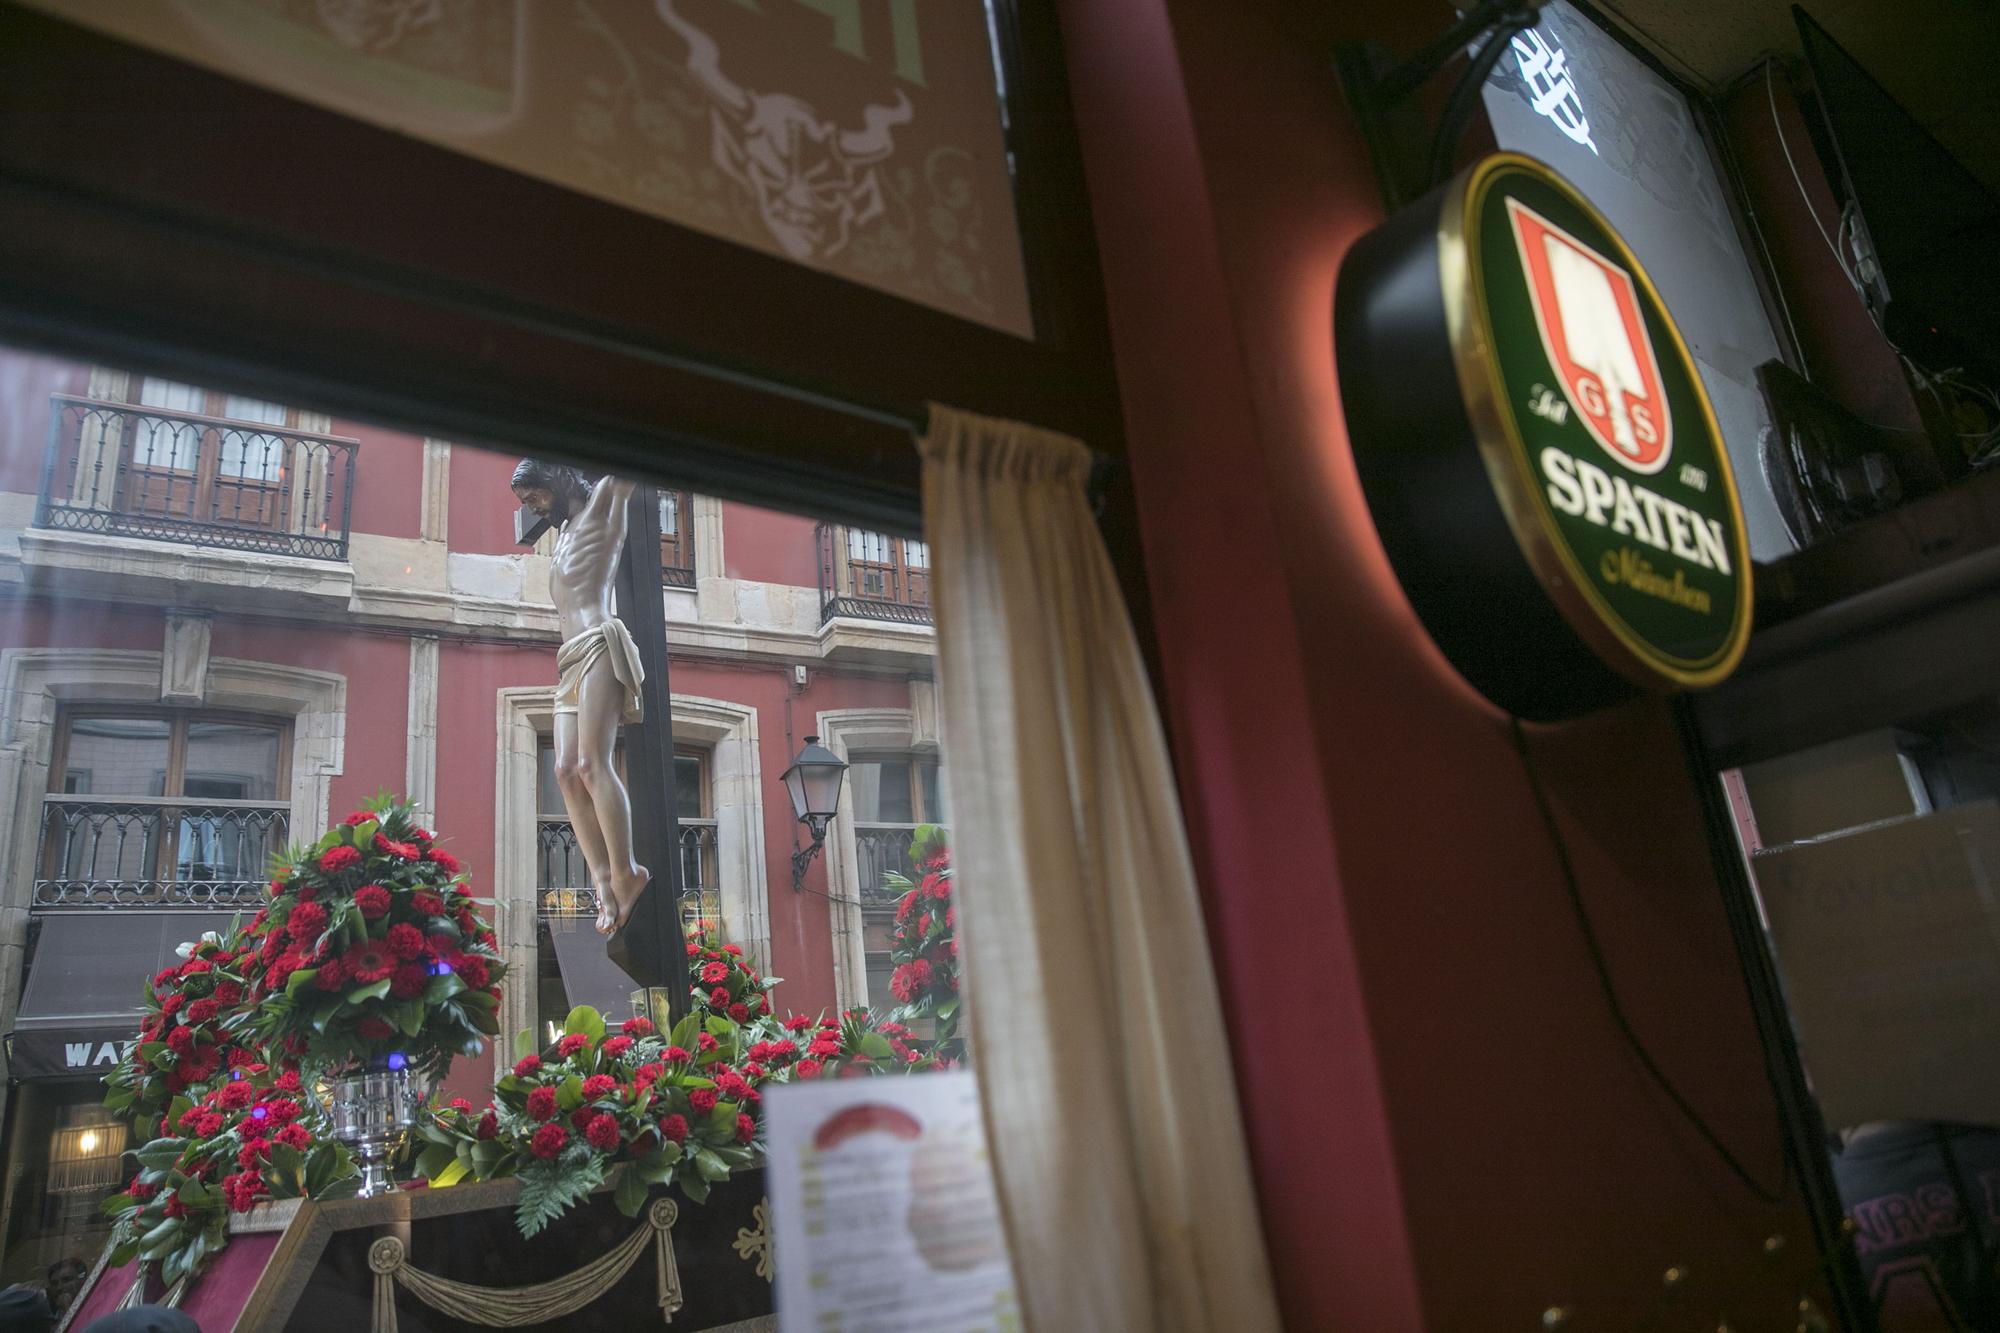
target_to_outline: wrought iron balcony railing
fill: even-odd
[[[865,908],[894,908],[904,891],[887,884],[887,877],[892,872],[912,881],[917,878],[910,857],[910,847],[916,825],[857,825],[854,831],[857,854],[858,885],[862,902]]]
[[[353,480],[358,440],[305,433],[279,425],[235,421],[172,410],[58,395],[52,398],[46,459],[35,523],[40,527],[331,560],[347,559]]]
[[[269,860],[286,844],[289,809],[284,803],[173,798],[120,798],[52,794],[45,797],[39,873],[30,902],[36,911],[131,907],[205,909],[258,907],[266,896]]]
[[[841,615],[928,625],[932,620],[928,597],[928,551],[923,541],[825,523],[816,528],[822,623]]]
[[[537,874],[540,913],[545,917],[594,916],[599,908],[585,860],[568,820],[544,818],[538,821]],[[683,895],[685,910],[715,919],[719,911],[715,821],[682,819],[679,825]]]

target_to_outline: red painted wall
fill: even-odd
[[[1532,1329],[1548,1305],[1571,1306],[1577,1327],[1629,1328],[1663,1312],[1660,1274],[1672,1263],[1691,1267],[1687,1322],[1725,1302],[1734,1328],[1788,1328],[1811,1242],[1800,1207],[1760,1205],[1741,1189],[1645,1078],[1613,1029],[1503,720],[1473,695],[1425,637],[1388,568],[1358,489],[1339,404],[1329,312],[1340,257],[1381,215],[1365,154],[1318,44],[1300,41],[1280,0],[1215,7],[1186,0],[1067,0],[1061,12],[1102,254],[1171,727],[1209,914],[1276,1280],[1291,1328]],[[1628,1012],[1654,1053],[1736,1153],[1771,1185],[1780,1178],[1780,1129],[1685,763],[1664,707],[1641,703],[1531,739]],[[1378,0],[1340,12],[1353,35],[1428,37],[1439,16]],[[1277,955],[1286,1001],[1313,1033],[1268,1011]],[[1775,1231],[1793,1238],[1784,1263],[1764,1265],[1761,1241]]]
[[[515,554],[523,551],[515,539],[513,521],[520,504],[511,493],[510,478],[519,461],[516,456],[455,444],[451,452],[447,523],[450,550],[478,554]]]
[[[420,535],[422,492],[422,437],[337,419],[333,423],[333,433],[360,440],[355,473],[352,531],[415,539]]]
[[[806,518],[726,501],[721,504],[724,532],[724,561],[729,578],[813,587],[817,586],[817,560],[813,520]]]
[[[90,375],[86,367],[9,348],[0,348],[0,491],[39,494],[51,415],[50,394],[85,394]]]

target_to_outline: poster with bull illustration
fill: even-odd
[[[64,18],[353,117],[1022,337],[1032,331],[985,6],[893,0],[266,0],[29,0]]]

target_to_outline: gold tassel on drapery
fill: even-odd
[[[652,1239],[655,1254],[658,1301],[663,1321],[669,1324],[684,1302],[670,1233],[679,1209],[671,1199],[657,1199],[630,1237],[592,1262],[560,1278],[532,1286],[508,1288],[485,1287],[450,1280],[409,1266],[403,1241],[393,1236],[377,1239],[369,1249],[369,1267],[375,1273],[371,1333],[398,1333],[394,1288],[399,1284],[426,1305],[454,1318],[485,1327],[516,1327],[562,1318],[597,1300],[623,1277]]]

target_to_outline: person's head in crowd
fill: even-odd
[[[18,1283],[0,1291],[0,1333],[48,1333],[56,1325],[56,1314],[45,1292],[38,1288]]]

